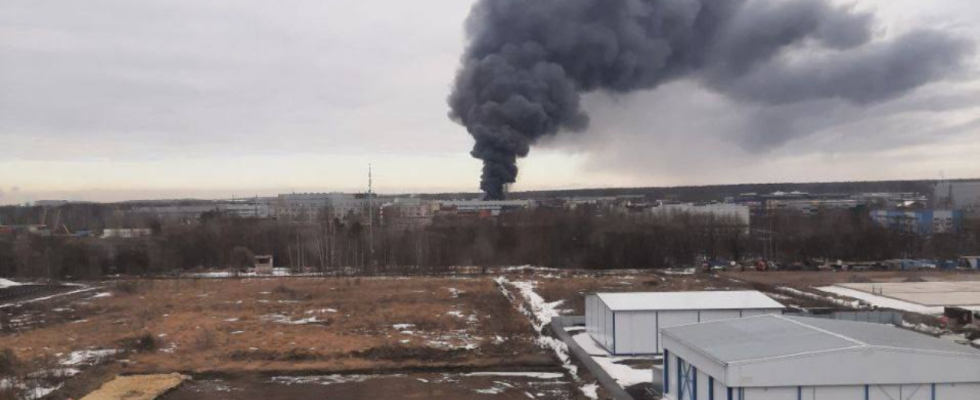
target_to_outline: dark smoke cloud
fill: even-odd
[[[959,69],[972,46],[966,42],[935,31],[918,31],[885,41],[873,39],[874,16],[815,0],[479,0],[467,21],[468,46],[450,99],[450,117],[464,125],[476,141],[471,154],[484,162],[481,188],[491,200],[504,197],[503,186],[517,180],[517,159],[526,156],[536,141],[563,131],[583,131],[590,120],[580,104],[582,94],[598,90],[621,94],[655,87],[677,79],[694,79],[717,93],[739,100],[772,105],[827,99],[841,99],[861,105],[895,98]],[[800,59],[796,54],[811,55]]]

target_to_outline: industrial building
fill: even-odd
[[[444,201],[440,203],[447,213],[453,213],[449,210],[455,210],[456,214],[467,215],[497,216],[504,212],[525,209],[529,209],[534,207],[534,203],[529,200],[495,200],[491,201],[475,200],[469,200],[465,201]]]
[[[721,321],[667,328],[663,329],[664,359],[663,374],[664,398],[672,400],[980,400],[980,352],[971,348],[887,325],[776,315],[766,315],[750,318]]]
[[[923,236],[945,233],[954,233],[961,227],[963,219],[963,212],[959,210],[875,210],[870,213],[870,218],[880,225],[890,229]]]
[[[662,352],[663,345],[659,331],[664,328],[696,323],[771,314],[780,314],[785,306],[758,291],[715,291],[711,292],[608,293],[600,293],[586,297],[586,328],[592,339],[610,353],[616,355],[658,354]]]

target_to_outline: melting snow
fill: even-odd
[[[587,384],[582,386],[581,389],[582,393],[587,397],[593,400],[598,400],[598,393],[597,395],[598,383]]]
[[[67,366],[90,365],[96,364],[108,357],[116,354],[120,352],[119,350],[111,349],[107,349],[103,350],[81,350],[70,353],[67,359],[61,361],[61,365]]]
[[[588,333],[582,332],[573,335],[573,339],[611,376],[619,382],[621,386],[626,387],[641,383],[650,382],[653,371],[649,368],[638,369],[627,365],[619,364],[622,361],[634,359],[651,359],[651,357],[620,357],[612,356],[595,342]],[[655,359],[660,357],[652,357]]]
[[[310,324],[320,322],[315,316],[313,317],[295,320],[291,320],[291,318],[287,316],[279,314],[272,314],[261,317],[262,319],[276,323],[291,325],[299,325]]]
[[[522,377],[547,380],[559,379],[563,377],[563,374],[550,372],[477,372],[464,375],[466,376],[488,376],[511,377]]]
[[[853,289],[836,286],[831,286],[827,287],[819,287],[816,289],[826,292],[857,299],[880,308],[887,308],[929,315],[940,315],[945,311],[943,306],[935,307],[925,306],[904,301],[885,297]]]
[[[320,376],[312,376],[290,377],[285,376],[275,377],[272,378],[271,383],[284,384],[284,385],[303,384],[313,384],[326,385],[363,382],[371,378],[369,375],[322,375]]]
[[[0,279],[0,289],[17,286],[21,286],[22,284],[20,283],[5,279],[1,278]]]
[[[552,349],[563,365],[575,381],[580,381],[577,368],[571,361],[567,344],[553,337],[543,334],[543,328],[549,324],[553,318],[559,315],[555,308],[563,302],[559,301],[548,303],[541,296],[534,292],[535,282],[512,282],[503,277],[499,277],[495,280],[501,291],[508,300],[512,298],[504,285],[509,284],[519,290],[525,303],[531,307],[529,311],[523,303],[518,309],[529,317],[531,322],[538,334],[537,343],[542,347]],[[587,387],[580,387],[584,395],[589,396]]]

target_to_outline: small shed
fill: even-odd
[[[663,330],[664,351],[663,382],[665,399],[674,400],[942,400],[975,400],[980,398],[980,352],[969,347],[895,327],[880,324],[775,315],[764,316],[667,328]]]
[[[784,306],[759,291],[710,291],[706,292],[602,293],[586,296],[586,328],[591,337],[608,352],[616,355],[658,354],[662,352],[660,329],[675,326],[728,319],[782,313]]]
[[[273,255],[255,255],[254,258],[254,266],[256,274],[265,275],[272,274],[274,267],[274,259]]]

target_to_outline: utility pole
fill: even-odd
[[[372,166],[369,162],[368,181],[369,185],[368,189],[369,211],[369,255],[370,257],[369,264],[373,266],[374,264],[374,254],[373,231],[373,225],[374,227],[373,218],[373,189],[372,170]]]

